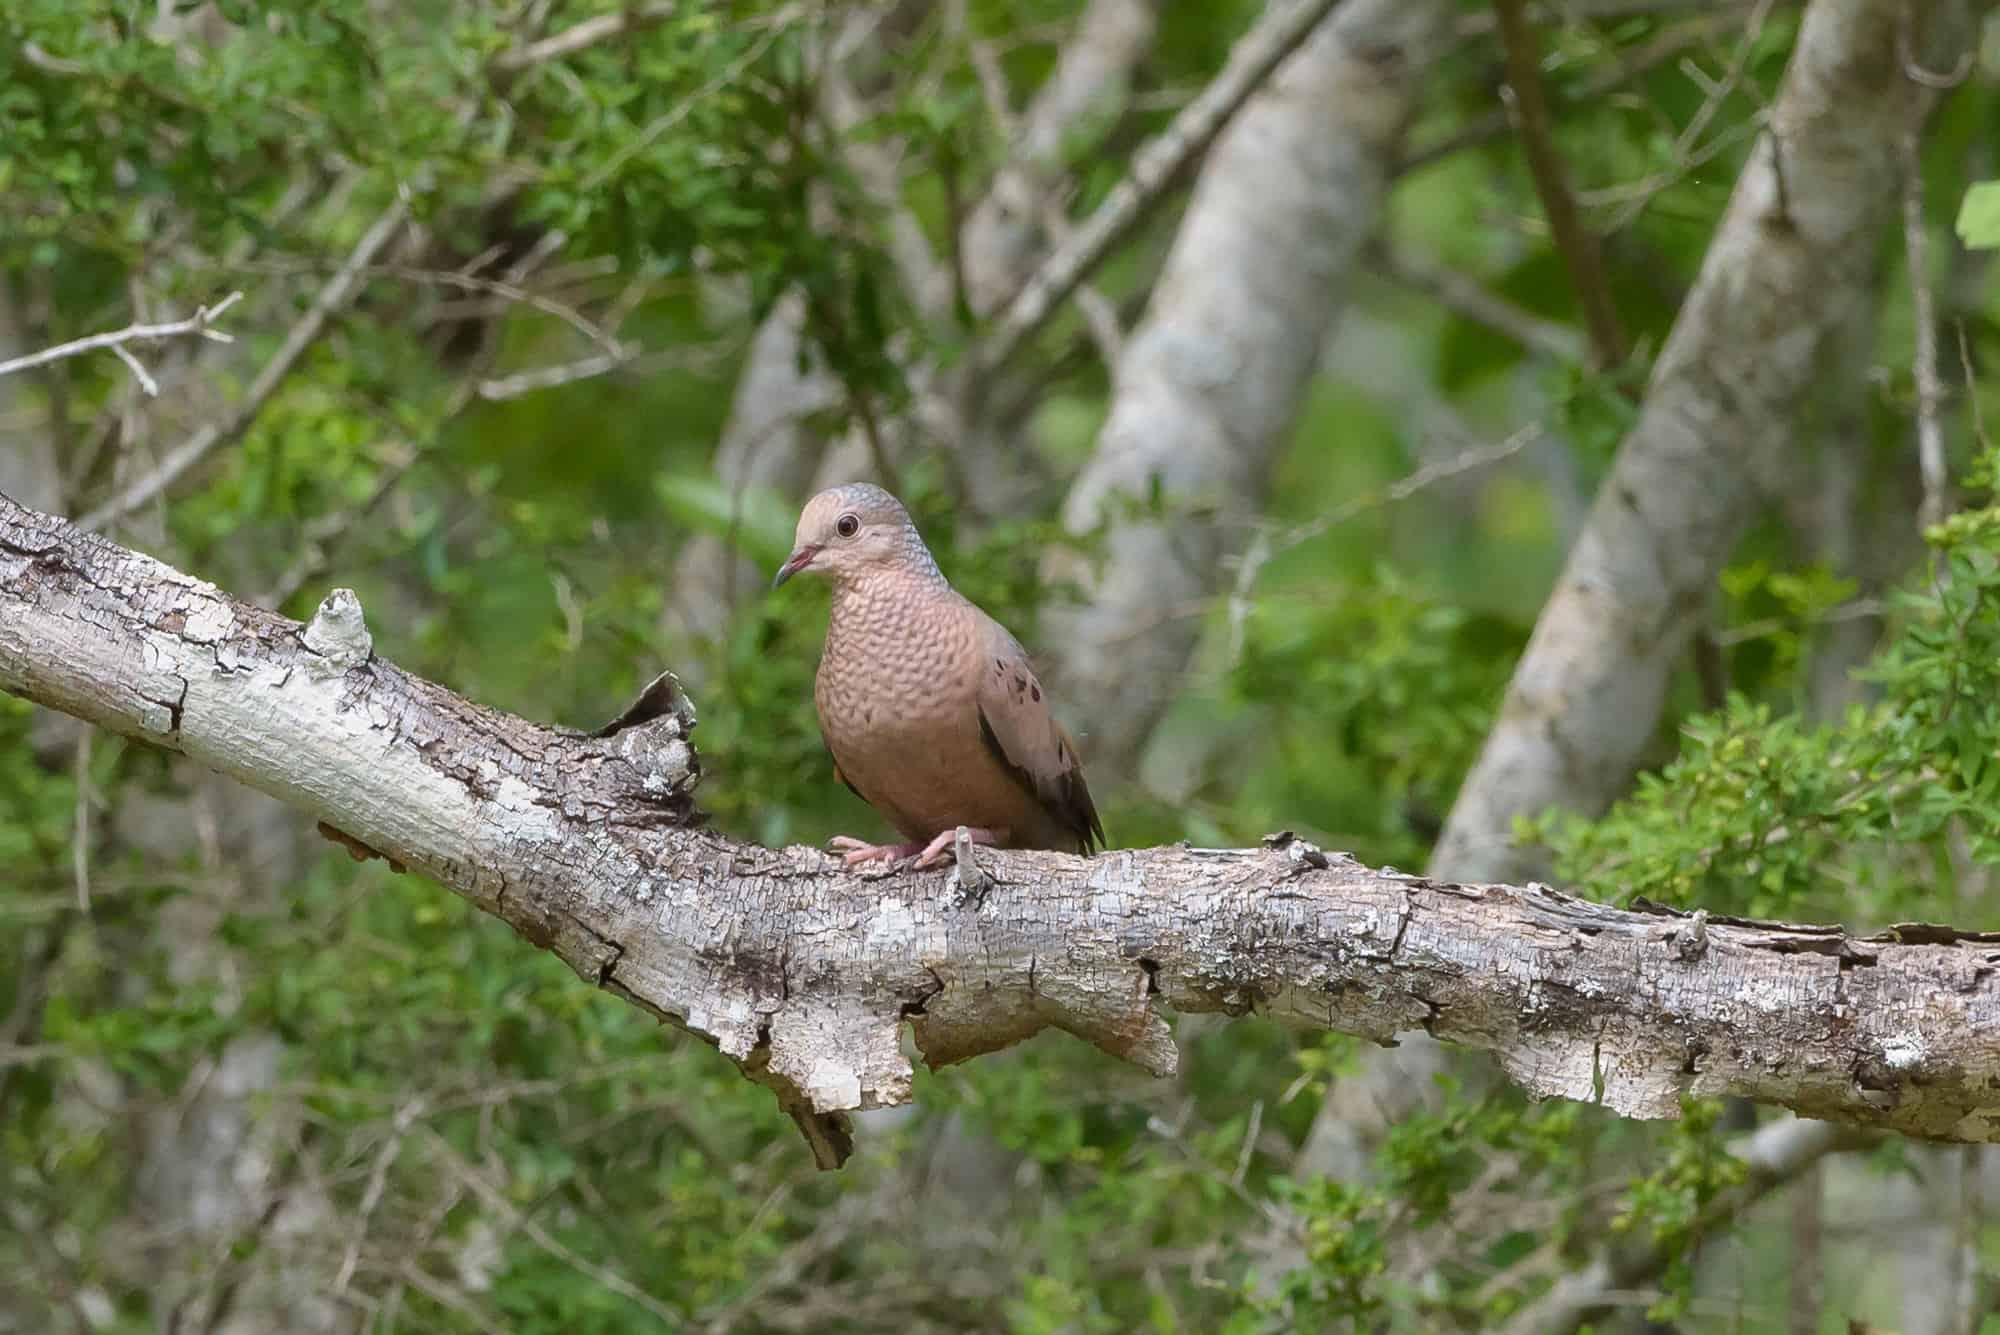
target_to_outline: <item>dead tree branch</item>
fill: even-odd
[[[1538,886],[1460,884],[1369,868],[1282,835],[1255,849],[1127,849],[1091,859],[1037,852],[981,853],[992,882],[978,897],[954,893],[951,873],[879,875],[850,871],[817,849],[763,849],[697,828],[692,710],[666,675],[610,725],[589,734],[532,723],[471,702],[378,657],[354,595],[337,589],[305,625],[245,603],[157,561],[0,496],[0,689],[194,759],[291,805],[349,845],[429,876],[561,958],[585,980],[712,1042],[781,1098],[826,1166],[846,1157],[844,1112],[907,1102],[912,1072],[899,1044],[905,1022],[928,1063],[953,1063],[1059,1027],[1158,1074],[1174,1070],[1177,1049],[1159,1009],[1264,1014],[1298,1027],[1332,1027],[1387,1043],[1411,1029],[1491,1052],[1532,1095],[1593,1099],[1629,1117],[1673,1117],[1685,1095],[1735,1095],[1790,1107],[1807,1116],[1952,1141],[1999,1141],[2000,936],[1912,925],[1865,937],[1841,929],[1615,909]]]
[[[214,305],[198,307],[193,315],[180,320],[161,323],[135,323],[118,330],[91,335],[25,355],[0,362],[0,377],[99,350],[110,350],[123,361],[148,396],[158,395],[158,384],[126,346],[135,342],[154,342],[177,337],[197,337],[220,343],[233,342],[233,336],[213,327],[213,321],[242,298],[242,292],[232,292]]]

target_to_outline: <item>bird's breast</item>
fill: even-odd
[[[868,801],[911,837],[922,837],[955,823],[1007,825],[1008,814],[977,798],[988,789],[1004,792],[1012,785],[1000,775],[980,736],[975,665],[985,660],[974,641],[977,626],[954,599],[931,607],[884,592],[872,599],[837,600],[816,682],[815,699],[824,737],[843,776]]]

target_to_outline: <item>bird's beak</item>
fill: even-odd
[[[776,572],[771,586],[774,591],[796,574],[810,565],[821,549],[818,545],[807,544],[796,548]]]

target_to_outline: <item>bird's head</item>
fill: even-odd
[[[805,505],[798,523],[792,552],[776,572],[773,589],[805,570],[824,574],[840,585],[875,571],[907,570],[937,576],[937,568],[905,508],[892,494],[873,484],[855,483],[822,490]]]

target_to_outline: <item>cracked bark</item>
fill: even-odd
[[[850,871],[817,849],[762,849],[698,828],[692,708],[667,677],[597,734],[539,725],[469,701],[378,656],[353,595],[337,589],[306,626],[231,598],[213,586],[0,496],[0,688],[192,758],[439,882],[565,961],[582,979],[712,1042],[781,1099],[827,1167],[846,1156],[845,1112],[908,1102],[912,1072],[899,1043],[904,1024],[930,1064],[959,1061],[1058,1027],[1158,1074],[1175,1069],[1176,1047],[1160,1010],[1263,1014],[1298,1027],[1331,1027],[1386,1043],[1413,1029],[1491,1052],[1532,1095],[1593,1099],[1629,1117],[1673,1117],[1684,1095],[1735,1094],[1827,1119],[1944,1140],[2000,1140],[2000,935],[1906,926],[1884,934],[1609,908],[1539,886],[1466,885],[1370,869],[1283,835],[1246,850],[1128,849],[1089,859],[1035,851],[981,852],[992,885],[975,897],[948,891],[949,873],[881,875]]]

